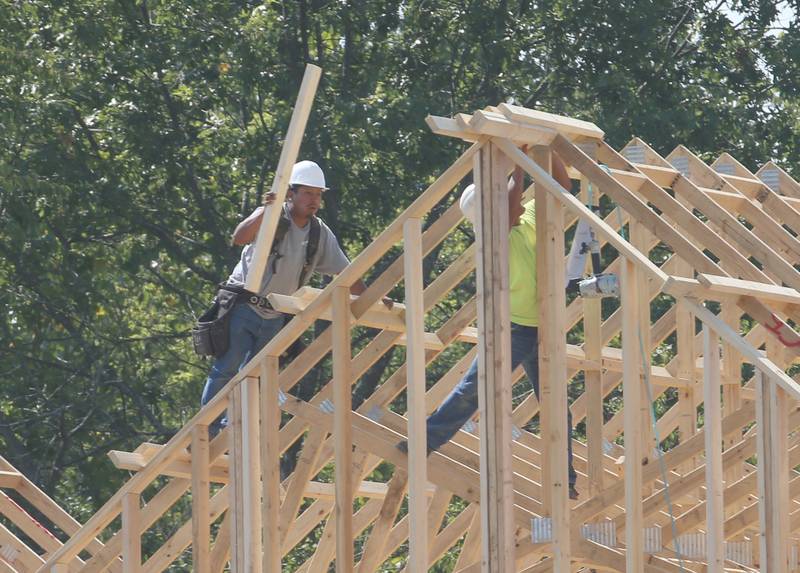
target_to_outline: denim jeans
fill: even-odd
[[[207,404],[243,366],[269,342],[280,330],[285,322],[282,316],[269,319],[262,318],[247,304],[238,304],[231,310],[230,325],[230,342],[227,352],[214,360],[203,391],[201,401],[202,406]],[[212,423],[211,428],[213,435],[228,423],[223,415]]]
[[[476,358],[464,376],[435,412],[427,420],[427,437],[429,449],[436,450],[453,437],[478,409],[478,366]],[[538,355],[538,328],[511,323],[511,367],[513,371],[520,363],[533,386],[535,394],[539,400]],[[577,475],[573,467],[572,446],[572,416],[568,409],[568,445],[569,481],[572,486],[576,483]]]

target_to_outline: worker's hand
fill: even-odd
[[[382,299],[383,304],[389,309],[392,309],[394,304],[393,300],[387,296],[383,296]]]
[[[276,196],[277,195],[273,192],[269,192],[264,196],[263,205],[266,206],[270,205],[270,204],[274,203]]]

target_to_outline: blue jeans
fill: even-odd
[[[269,342],[281,329],[284,323],[283,316],[269,319],[262,318],[247,304],[238,304],[231,310],[229,338],[230,337],[229,349],[221,356],[214,360],[203,391],[201,401],[202,406],[207,404],[243,366]],[[212,423],[211,428],[213,435],[228,423],[223,415]]]
[[[429,449],[436,450],[453,437],[478,409],[478,366],[476,358],[464,376],[435,412],[427,420],[427,437]],[[538,352],[538,328],[511,323],[511,367],[513,371],[520,363],[533,386],[535,394],[539,399]],[[568,456],[570,485],[575,485],[577,476],[573,466],[572,444],[572,416],[568,409]]]

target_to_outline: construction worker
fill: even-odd
[[[510,231],[509,236],[509,276],[511,332],[511,364],[512,370],[521,364],[539,399],[538,352],[538,317],[536,259],[536,228],[534,200],[522,205],[523,181],[521,169],[517,169],[513,178],[509,182],[508,202]],[[429,454],[448,442],[478,410],[478,365],[476,357],[465,375],[434,413],[427,418],[427,446]],[[460,200],[460,206],[466,218],[475,225],[476,216],[475,185],[471,184],[464,191]],[[578,492],[575,486],[577,475],[573,467],[571,440],[572,436],[572,420],[568,409],[569,443],[569,499],[578,499]],[[566,168],[560,158],[553,154],[553,176],[564,188],[569,189],[571,184]],[[397,444],[400,450],[407,452],[407,441]]]
[[[340,273],[349,263],[330,228],[316,215],[321,206],[323,193],[328,189],[322,169],[313,161],[301,161],[293,166],[286,202],[283,206],[282,219],[277,230],[258,294],[244,291],[255,248],[254,244],[266,206],[275,201],[274,193],[267,194],[263,206],[258,207],[235,228],[232,239],[234,245],[244,245],[239,262],[219,292],[235,293],[235,305],[230,312],[228,349],[222,355],[215,358],[205,384],[201,400],[202,405],[208,403],[237,372],[280,331],[285,322],[285,316],[273,309],[266,297],[269,293],[292,294],[307,282],[313,272],[331,275]],[[367,287],[360,279],[349,290],[359,296]],[[223,417],[212,424],[212,433],[216,434],[227,422]],[[384,297],[384,303],[391,307],[391,300]]]

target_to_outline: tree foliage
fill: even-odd
[[[708,157],[727,150],[752,168],[772,157],[791,171],[798,151],[800,33],[796,20],[777,26],[798,3],[754,0],[597,2],[505,0],[427,1],[393,0],[226,2],[0,0],[0,142],[0,302],[0,364],[5,378],[0,396],[0,451],[82,518],[106,500],[124,478],[104,457],[109,448],[134,447],[143,440],[166,441],[197,409],[207,364],[191,354],[187,331],[236,259],[227,237],[239,218],[250,211],[269,186],[305,62],[315,62],[325,70],[301,153],[323,164],[331,185],[323,216],[354,256],[456,156],[462,144],[429,134],[423,122],[426,113],[449,115],[507,101],[596,121],[616,147],[636,134],[666,153],[680,142]]]

